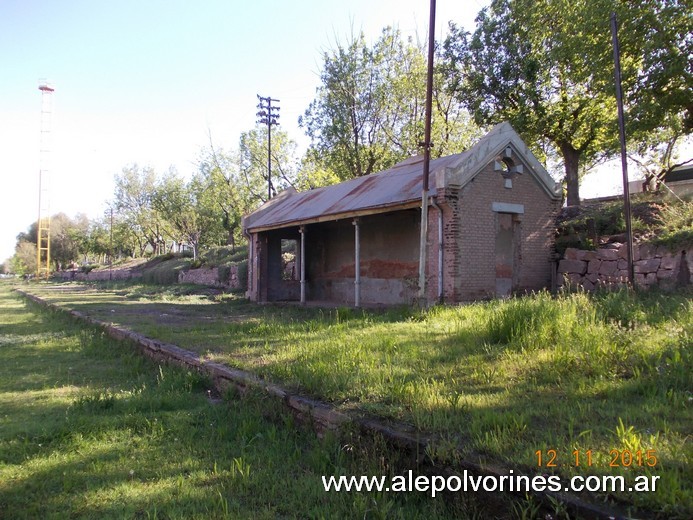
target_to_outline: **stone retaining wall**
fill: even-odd
[[[185,271],[181,271],[178,276],[178,283],[185,284],[183,283],[191,284],[208,285],[212,286],[217,285],[225,285],[223,281],[219,280],[218,272],[218,268],[201,267],[203,268],[192,269]]]
[[[72,280],[79,281],[98,281],[121,280],[127,280],[141,278],[142,274],[139,272],[134,272],[129,270],[113,269],[112,271],[106,270],[91,271],[87,273],[75,270],[63,271],[54,274],[66,281]]]
[[[203,267],[180,272],[178,278],[178,283],[183,283],[226,287],[232,289],[241,289],[241,284],[238,275],[238,265],[232,265],[228,267],[228,278],[220,279],[220,269],[216,267]]]
[[[178,278],[178,283],[193,284],[224,287],[231,289],[241,289],[241,283],[238,276],[238,266],[233,265],[228,268],[228,278],[221,280],[219,276],[219,269],[216,267],[204,267],[180,272]],[[77,270],[61,271],[54,274],[66,281],[99,281],[141,279],[143,274],[139,271],[132,271],[128,269],[113,269],[112,271],[108,270],[94,270],[87,273]]]
[[[558,276],[557,283],[559,287],[566,285],[582,287],[589,291],[603,287],[625,285],[628,279],[627,262],[627,244],[614,243],[593,251],[567,248],[563,257],[558,264]],[[693,284],[693,245],[674,251],[661,246],[657,247],[649,244],[635,244],[633,248],[634,273],[636,286],[643,288],[657,287],[668,290],[687,285]]]

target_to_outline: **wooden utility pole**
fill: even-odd
[[[611,18],[611,27],[615,68],[615,83],[618,112],[619,132],[620,137],[622,170],[623,182],[624,216],[626,224],[627,258],[628,280],[631,287],[635,286],[634,285],[633,244],[631,220],[631,209],[628,180],[626,141],[621,78],[620,51],[617,31],[618,33],[616,14],[612,11]]]
[[[259,100],[258,109],[261,110],[257,112],[258,120],[258,124],[267,124],[268,142],[268,199],[269,201],[272,197],[273,188],[271,180],[271,127],[278,124],[280,106],[272,106],[273,102],[278,103],[281,101],[267,97],[257,96]]]
[[[422,193],[420,249],[419,266],[419,300],[421,305],[426,306],[426,270],[428,223],[428,193],[429,187],[430,153],[432,147],[431,138],[432,103],[433,73],[435,42],[435,22],[436,0],[430,0],[429,34],[426,97],[425,106],[425,133],[423,145],[424,151],[422,182]]]

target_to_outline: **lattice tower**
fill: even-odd
[[[40,139],[39,197],[39,212],[37,226],[37,278],[48,278],[50,271],[50,173],[49,165],[50,163],[51,135],[52,101],[53,87],[45,81],[41,81],[38,88],[42,93]]]

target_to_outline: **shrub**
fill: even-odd
[[[217,266],[239,262],[247,258],[248,254],[248,250],[247,246],[242,246],[236,247],[233,251],[230,246],[223,246],[211,248],[200,255],[200,257],[206,265],[217,265]]]
[[[653,241],[653,243],[667,247],[673,251],[683,246],[693,244],[693,201],[684,201],[677,204],[668,204],[663,208],[661,216],[664,224],[664,229]]]
[[[237,264],[238,268],[237,274],[239,281],[239,289],[246,291],[248,287],[248,260],[246,259]]]
[[[178,276],[181,271],[189,268],[190,264],[189,260],[181,258],[175,258],[173,257],[159,262],[154,266],[144,269],[142,275],[143,282],[151,284],[166,285],[176,284],[178,281]]]
[[[229,281],[232,267],[236,266],[239,286],[238,289],[243,291],[247,290],[248,261],[247,259],[239,262],[232,262],[221,265],[218,266],[218,278],[220,282],[224,283],[225,281]]]
[[[86,265],[82,265],[80,269],[83,273],[87,274],[93,270],[99,267],[99,264],[84,264]]]

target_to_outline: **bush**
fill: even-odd
[[[200,255],[200,257],[203,261],[206,264],[214,266],[228,265],[242,261],[248,257],[248,246],[242,246],[236,247],[233,251],[230,246],[222,246],[211,248]]]
[[[247,290],[248,263],[247,259],[237,262],[232,262],[221,265],[218,266],[218,278],[220,282],[224,283],[225,281],[229,281],[232,267],[236,266],[239,286],[238,289],[243,291]]]
[[[239,281],[239,289],[246,291],[248,287],[248,259],[242,261],[237,264],[238,268],[237,274]]]
[[[653,243],[667,247],[673,251],[683,246],[693,244],[693,201],[684,201],[678,204],[667,204],[662,211],[662,219],[664,223],[664,229],[653,241]]]
[[[99,267],[99,264],[86,264],[81,266],[80,271],[86,274]]]
[[[191,262],[187,259],[171,257],[159,262],[154,266],[144,269],[142,275],[142,279],[144,283],[163,285],[170,285],[178,283],[178,276],[180,272],[189,268]]]

